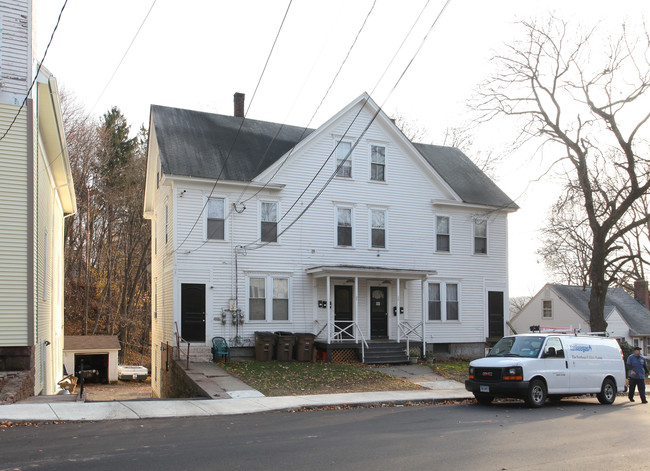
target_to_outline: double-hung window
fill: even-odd
[[[552,312],[552,301],[550,300],[543,300],[542,313],[542,317],[545,318],[551,318],[553,317]]]
[[[474,219],[474,254],[487,254],[487,221],[484,219]]]
[[[459,287],[458,283],[442,282],[432,282],[428,284],[428,320],[433,321],[458,321],[460,309],[459,302]]]
[[[261,202],[261,218],[260,237],[262,242],[277,242],[278,207],[278,202]]]
[[[371,145],[371,173],[370,178],[374,181],[385,181],[385,154],[386,148],[383,146]]]
[[[386,210],[373,209],[371,212],[371,248],[386,248]]]
[[[165,245],[167,245],[169,241],[169,207],[166,203],[165,206],[164,210],[165,230],[164,235],[165,239]]]
[[[349,247],[352,246],[352,208],[337,207],[337,246]]]
[[[336,173],[337,177],[345,177],[352,178],[352,156],[350,155],[351,151],[351,143],[344,141],[338,141],[336,148],[336,161],[337,167]]]
[[[225,240],[225,200],[222,198],[208,198],[207,205],[207,239],[218,240]]]
[[[450,252],[450,221],[449,217],[445,216],[436,216],[436,252]]]
[[[252,321],[285,321],[289,320],[289,279],[286,277],[258,276],[249,278],[249,319]]]

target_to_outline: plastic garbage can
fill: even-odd
[[[310,333],[296,333],[296,338],[297,338],[295,350],[295,357],[297,361],[305,362],[309,362],[312,360],[313,352],[314,345],[315,335]]]
[[[295,335],[290,332],[276,332],[277,341],[276,352],[276,358],[278,361],[287,362],[293,360],[293,351],[296,339]]]
[[[255,332],[255,357],[257,361],[271,361],[273,358],[274,349],[276,341],[276,336],[271,332]]]

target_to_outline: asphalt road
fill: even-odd
[[[466,404],[270,413],[202,418],[137,420],[55,424],[0,428],[0,470],[168,470],[396,470],[587,470],[650,469],[646,434],[650,428],[650,406],[619,397],[613,406],[602,406],[592,399],[568,400],[539,409],[529,409],[521,402],[498,403],[488,406]]]

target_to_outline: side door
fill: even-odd
[[[205,333],[206,323],[205,310],[206,306],[205,295],[205,284],[181,284],[181,337],[189,342],[205,342]]]
[[[541,357],[541,362],[542,370],[547,382],[548,392],[550,394],[569,393],[571,386],[571,377],[568,359],[566,355],[566,350],[560,337],[549,336],[542,350]]]

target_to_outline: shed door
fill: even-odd
[[[205,326],[206,322],[205,315],[205,284],[181,284],[181,337],[189,342],[205,342]]]

